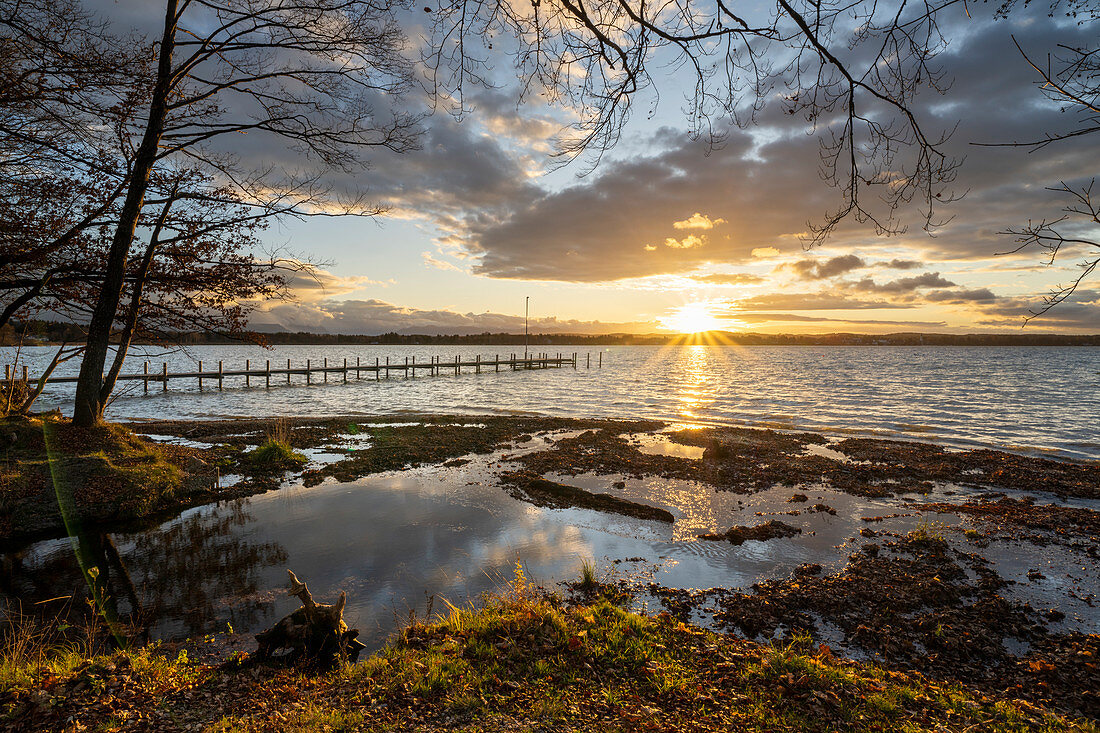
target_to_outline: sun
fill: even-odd
[[[673,313],[661,320],[664,327],[677,332],[686,334],[714,330],[722,324],[712,313],[712,304],[705,302],[695,302],[686,304],[675,309]]]

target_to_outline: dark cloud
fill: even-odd
[[[706,145],[664,128],[648,140],[648,151],[628,158],[605,158],[594,175],[562,190],[523,191],[493,216],[466,219],[460,242],[477,260],[474,271],[491,277],[591,282],[689,271],[693,268],[750,262],[752,249],[774,247],[783,255],[800,251],[799,234],[839,201],[839,193],[820,182],[817,141],[777,108],[768,108],[758,120],[769,131],[766,141],[754,147],[748,133],[733,129],[724,148],[708,152]],[[1009,227],[1056,212],[1063,202],[1042,187],[1095,173],[1095,160],[1100,159],[1100,135],[1070,141],[1031,155],[1020,149],[975,147],[969,143],[1021,140],[1046,130],[1060,130],[1072,122],[1053,105],[1043,103],[1034,86],[1033,72],[1012,45],[1012,33],[1031,49],[1054,48],[1056,43],[1081,44],[1091,29],[1063,26],[1035,10],[1021,9],[1008,22],[976,17],[945,25],[951,44],[941,63],[955,83],[944,96],[924,93],[917,106],[928,131],[958,127],[944,151],[965,159],[955,189],[968,195],[940,213],[955,217],[931,238],[914,225],[909,233],[884,241],[853,222],[841,227],[832,243],[852,250],[846,263],[886,269],[916,269],[929,262],[983,260],[1004,249],[1009,240],[998,233]],[[680,239],[674,224],[695,216],[727,220],[723,228],[701,232],[701,243],[689,248],[666,247],[667,239]],[[829,261],[842,270],[846,261],[836,257],[822,262],[806,257],[791,267],[809,279],[830,277]],[[919,258],[871,261],[859,250],[898,244],[921,253]],[[646,150],[646,140],[626,139],[627,148]],[[915,206],[903,213],[910,222],[920,221]]]
[[[834,277],[858,269],[866,267],[866,262],[859,256],[851,254],[824,259],[809,259],[799,260],[782,264],[777,269],[791,271],[803,280],[818,280]]]
[[[524,328],[524,317],[495,313],[462,313],[445,309],[421,309],[398,306],[378,299],[279,305],[255,316],[253,325],[264,330],[281,329],[291,331],[301,330],[322,333],[365,334],[375,335],[390,332],[406,334],[475,334],[487,332],[522,333]],[[652,332],[658,329],[654,322],[611,322],[539,318],[530,320],[531,331],[550,333],[575,333]]]
[[[925,301],[936,303],[944,303],[963,304],[977,302],[987,302],[997,300],[998,296],[985,287],[980,289],[972,289],[944,290],[928,293],[923,296]]]
[[[918,269],[924,266],[923,262],[916,260],[893,259],[891,260],[872,263],[872,266],[883,269],[890,269],[903,270]]]
[[[738,311],[756,311],[778,309],[801,310],[832,310],[898,308],[908,308],[911,304],[877,300],[868,300],[827,293],[816,292],[814,293],[780,293],[759,295],[737,300],[731,303],[731,309]]]
[[[945,279],[937,272],[930,272],[915,277],[903,278],[879,284],[868,277],[852,285],[854,289],[869,292],[893,294],[899,294],[910,293],[922,288],[927,288],[931,289],[956,287],[957,284]]]
[[[1020,327],[1066,331],[1074,330],[1089,333],[1100,333],[1100,290],[1080,289],[1064,302],[1037,317],[1033,317],[1041,304],[1030,298],[1002,298],[992,302],[975,304],[976,314],[975,322],[979,325],[997,327]]]
[[[945,326],[946,322],[940,321],[935,322],[925,321],[879,320],[835,318],[782,313],[752,313],[750,314],[738,314],[736,319],[748,323],[780,323],[784,322],[807,323],[830,323],[856,325],[882,325],[903,326],[911,328],[936,328]]]

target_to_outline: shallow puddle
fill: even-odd
[[[70,595],[79,603],[88,593],[75,559],[74,546],[103,560],[101,572],[119,612],[146,618],[152,638],[174,638],[226,631],[226,623],[242,634],[258,632],[299,605],[284,592],[287,567],[307,582],[319,601],[331,601],[342,589],[348,593],[347,619],[374,649],[414,611],[442,610],[442,598],[458,605],[505,586],[520,561],[527,577],[548,587],[578,577],[584,559],[620,576],[682,589],[721,587],[747,589],[761,579],[789,577],[800,564],[817,563],[828,573],[841,569],[852,552],[866,543],[882,544],[919,526],[942,534],[955,548],[988,556],[1006,578],[1018,581],[1005,592],[1041,608],[1064,607],[1066,628],[1100,631],[1100,610],[1089,605],[1100,587],[1096,568],[1080,553],[1022,543],[992,542],[981,551],[961,531],[972,524],[953,515],[919,514],[910,503],[969,499],[979,494],[962,486],[939,485],[928,495],[867,499],[817,485],[778,487],[752,494],[725,493],[695,481],[613,475],[545,476],[566,484],[664,508],[676,515],[672,525],[579,509],[548,510],[514,499],[496,483],[499,472],[516,468],[509,458],[586,431],[566,430],[531,435],[530,439],[488,455],[465,455],[461,461],[373,475],[349,483],[328,481],[308,489],[293,481],[278,491],[191,509],[158,527],[138,532],[82,534],[73,540],[44,541],[0,556],[3,596],[28,604]],[[697,539],[700,534],[721,533],[733,526],[754,526],[775,519],[803,530],[798,536],[739,544]],[[370,436],[348,435],[306,452],[313,464],[343,459],[332,447],[366,447]],[[642,449],[703,451],[700,447],[681,446],[660,435],[634,436]],[[641,595],[637,603],[657,611],[654,599]],[[219,479],[224,487],[241,478],[227,474]],[[1036,569],[1044,578],[1027,578]]]
[[[676,457],[698,460],[703,458],[705,448],[698,446],[685,445],[672,440],[662,433],[641,433],[639,434],[629,434],[625,437],[636,446],[642,454]]]

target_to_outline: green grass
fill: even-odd
[[[292,447],[286,442],[269,438],[264,444],[245,454],[246,458],[255,469],[262,470],[278,470],[303,466],[307,462],[307,458],[303,455],[294,451]]]
[[[13,658],[5,673],[0,701],[37,699],[31,719],[45,729],[70,717],[91,729],[109,729],[152,708],[162,717],[218,732],[335,730],[508,730],[823,731],[893,731],[976,730],[1000,732],[1098,730],[1093,723],[1067,718],[1022,701],[997,698],[959,686],[841,659],[804,637],[768,646],[683,625],[667,614],[644,618],[602,599],[571,608],[560,599],[537,591],[519,574],[505,592],[485,598],[477,607],[451,607],[431,621],[410,625],[390,645],[361,663],[323,674],[275,667],[207,666],[146,650],[81,661],[63,651],[50,666],[26,656]],[[119,666],[126,656],[131,687],[112,685],[104,671]],[[90,680],[74,688],[73,679]]]

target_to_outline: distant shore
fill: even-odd
[[[692,334],[658,333],[616,333],[594,334],[560,333],[524,333],[414,334],[390,332],[377,335],[274,331],[257,332],[254,338],[269,345],[429,345],[555,346],[647,346],[707,345],[778,346],[787,345],[818,346],[1100,346],[1100,334],[1047,334],[1030,332],[971,334],[905,332],[878,334],[840,332],[820,334],[774,334],[715,330]],[[84,337],[79,326],[50,321],[33,321],[0,329],[0,346],[80,344]],[[203,332],[166,333],[164,343],[183,345],[217,345],[251,343],[253,339],[246,336],[231,337]],[[161,345],[156,342],[134,341],[135,345]]]

